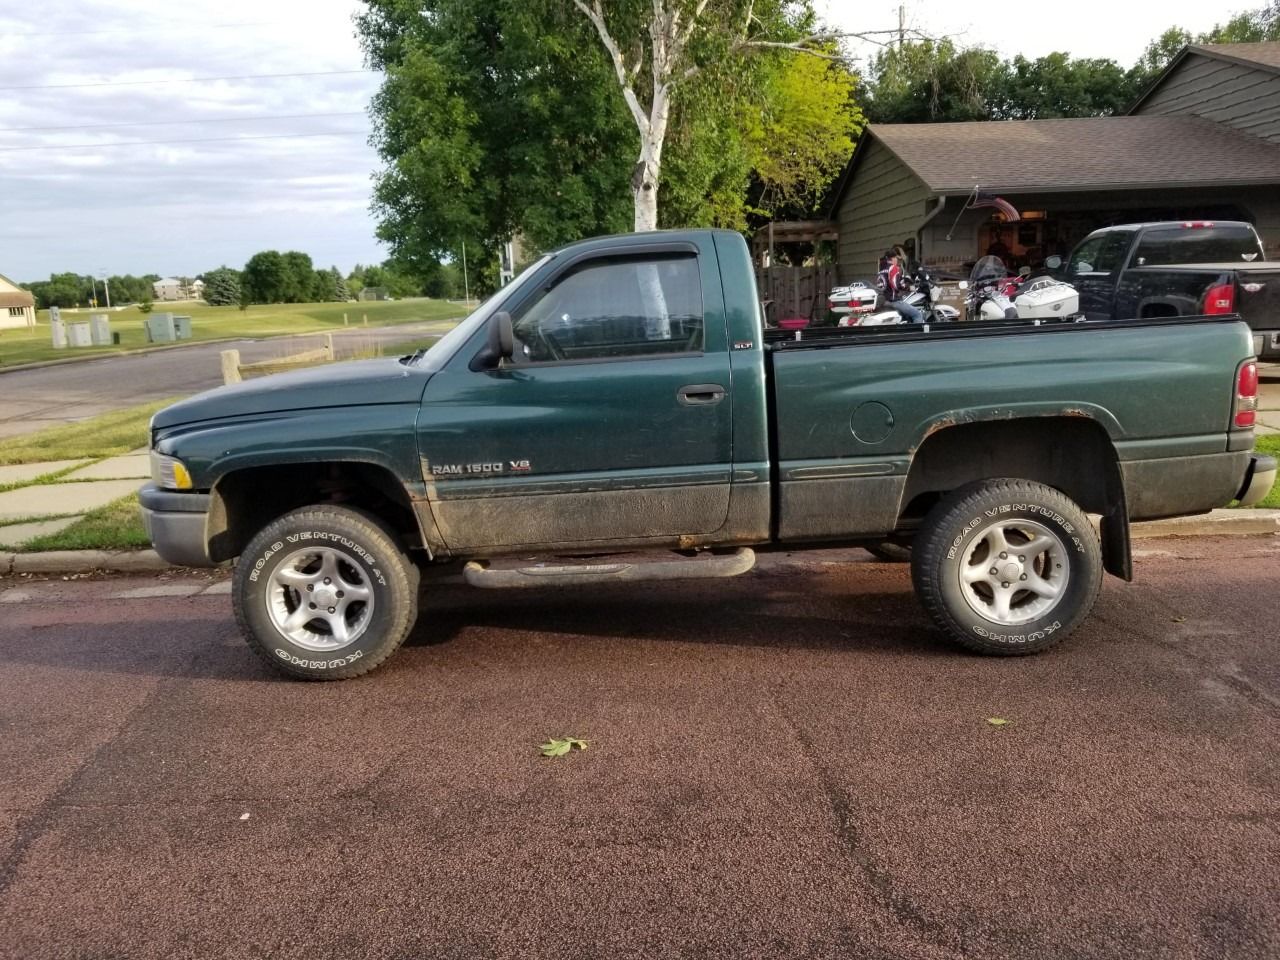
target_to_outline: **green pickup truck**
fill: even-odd
[[[735,232],[696,230],[592,239],[541,258],[430,349],[407,357],[327,366],[222,388],[167,407],[152,420],[153,481],[141,494],[143,516],[157,551],[173,563],[200,566],[234,560],[233,609],[249,644],[279,671],[305,679],[337,679],[362,675],[392,655],[414,625],[422,581],[445,570],[483,589],[739,575],[750,570],[758,551],[895,543],[911,547],[912,576],[922,604],[942,632],[969,649],[991,654],[1032,654],[1062,640],[1090,613],[1104,570],[1130,580],[1129,521],[1203,512],[1234,499],[1255,503],[1271,488],[1277,464],[1252,452],[1258,375],[1247,325],[1229,316],[1073,324],[1020,321],[856,330],[764,332],[748,248]]]

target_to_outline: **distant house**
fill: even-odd
[[[0,274],[0,329],[25,329],[34,327],[36,321],[34,298],[29,291],[24,290],[4,276]]]
[[[1246,219],[1257,227],[1269,259],[1280,259],[1280,42],[1193,45],[1183,49],[1123,117],[868,125],[839,183],[829,219],[839,223],[838,259],[839,281],[873,278],[881,252],[897,242],[914,241],[917,259],[959,270],[1001,241],[1014,265],[1037,264],[1051,253],[1066,253],[1085,235],[1099,226],[1146,220]],[[1009,202],[1022,216],[1011,223],[987,206],[969,204],[976,189]]]
[[[153,283],[153,298],[158,301],[173,301],[199,299],[203,296],[204,282],[198,279],[193,281],[186,278],[179,278],[167,277]]]

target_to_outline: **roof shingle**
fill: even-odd
[[[863,134],[876,136],[935,193],[967,192],[977,186],[996,192],[1061,192],[1078,190],[1195,187],[1253,184],[1280,184],[1280,146],[1196,116],[1150,116],[917,124],[871,124]]]

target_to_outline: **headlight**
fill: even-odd
[[[175,458],[160,454],[153,450],[150,455],[152,479],[160,487],[164,489],[181,490],[188,490],[193,488],[193,482],[189,471],[181,461]]]

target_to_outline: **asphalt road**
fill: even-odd
[[[303,336],[202,344],[7,372],[0,370],[0,437],[14,436],[154,400],[187,395],[222,385],[220,353],[226,349],[239,349],[243,363],[279,358],[322,346],[322,334]],[[439,327],[439,321],[425,323],[335,331],[335,350],[340,358],[413,339],[424,327]]]
[[[1070,958],[1273,958],[1280,955],[1280,589],[1280,539],[1169,541],[1141,553],[1137,584],[1108,581],[1092,622],[1062,647],[1033,659],[983,659],[952,650],[924,623],[903,567],[858,561],[859,551],[770,558],[761,570],[734,581],[503,594],[433,587],[410,644],[382,669],[357,681],[311,685],[275,679],[236,635],[225,594],[137,599],[136,591],[192,589],[188,580],[0,581],[0,956],[7,958],[475,957]],[[558,760],[540,758],[535,745],[552,734],[588,738],[589,750]]]

